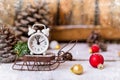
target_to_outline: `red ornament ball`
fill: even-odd
[[[90,53],[94,53],[99,52],[100,49],[98,45],[97,44],[93,44],[90,49]]]
[[[97,53],[95,53],[91,55],[89,59],[89,63],[92,64],[90,65],[96,68],[103,69],[104,58],[101,54]]]

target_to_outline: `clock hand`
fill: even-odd
[[[35,36],[35,38],[37,42],[38,46],[40,44],[39,39],[40,37],[39,36]]]
[[[44,40],[45,42],[45,39],[39,42],[42,43]]]
[[[39,42],[39,45],[43,42],[46,40],[43,40]]]

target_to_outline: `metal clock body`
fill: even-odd
[[[47,50],[49,46],[49,40],[47,36],[42,32],[39,30],[37,30],[37,32],[31,35],[28,40],[28,47],[30,50],[31,51],[30,54],[45,54],[45,53]]]

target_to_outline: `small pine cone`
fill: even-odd
[[[9,29],[11,28],[5,27],[7,26],[0,25],[0,62],[5,62],[3,63],[10,62],[11,62],[15,60],[15,56],[16,56],[13,51],[13,46],[16,44],[17,40],[14,34],[15,33],[11,33],[13,32]]]
[[[27,8],[24,10],[19,12],[16,16],[16,17],[14,24],[15,28],[16,26],[16,31],[15,32],[19,39],[19,40],[23,41],[27,41],[28,37],[27,33],[28,31],[28,27],[30,27],[37,23],[43,24],[47,26],[50,25],[51,25],[52,18],[50,18],[50,12],[48,6],[47,8],[48,4],[46,3],[40,3],[38,4],[34,5],[36,6],[32,6],[32,5]],[[37,29],[41,29],[41,27],[39,26],[37,26]]]
[[[100,47],[101,51],[107,51],[107,45],[103,42],[99,42],[99,44],[98,44]]]
[[[101,38],[100,34],[98,32],[94,31],[92,31],[88,37],[87,40],[88,45],[91,46],[94,44],[98,44],[100,42]]]

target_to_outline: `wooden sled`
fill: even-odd
[[[24,56],[22,61],[18,62],[16,58],[16,60],[13,65],[12,68],[14,70],[21,70],[26,71],[24,70],[31,71],[48,71],[55,70],[57,67],[58,69],[58,67],[60,64],[59,60],[58,62],[58,57],[57,57],[53,55],[26,55]]]
[[[61,64],[59,63],[64,63],[66,60],[64,56],[66,55],[66,52],[64,52],[63,49],[64,48],[70,44],[70,43],[74,41],[70,41],[69,43],[65,45],[58,51],[58,55],[56,56],[52,54],[46,55],[25,55],[22,60],[23,61],[19,61],[16,59],[12,67],[13,70],[17,70],[30,71],[49,71],[54,70]],[[76,41],[74,45],[67,51],[68,52],[76,45],[77,41]]]

